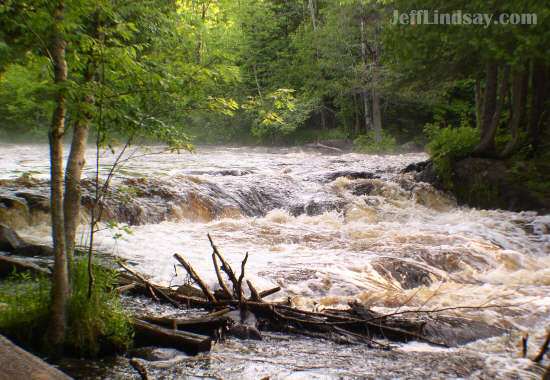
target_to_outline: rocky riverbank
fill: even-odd
[[[439,189],[452,192],[459,202],[474,207],[486,209],[501,209],[513,211],[536,211],[542,214],[550,213],[550,167],[546,165],[534,165],[524,162],[512,162],[494,159],[470,157],[451,163],[443,168],[430,160],[409,165],[404,172],[418,172],[415,176],[416,180],[429,183]],[[526,175],[528,171],[535,173],[530,176]]]

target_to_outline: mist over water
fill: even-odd
[[[207,233],[212,235],[217,246],[230,263],[237,266],[248,251],[247,275],[259,289],[280,285],[283,293],[273,297],[291,297],[292,303],[305,307],[340,307],[355,299],[379,311],[439,308],[453,306],[506,306],[476,310],[453,309],[446,314],[460,316],[510,330],[509,335],[477,341],[456,349],[440,349],[417,343],[405,344],[390,354],[302,338],[292,341],[270,338],[263,342],[231,341],[216,345],[213,352],[200,358],[181,360],[175,370],[159,369],[159,374],[177,378],[177,371],[230,378],[271,376],[285,378],[379,377],[482,378],[539,378],[541,369],[520,358],[519,333],[528,332],[532,335],[529,351],[533,356],[550,322],[550,215],[527,212],[518,213],[499,210],[479,210],[457,205],[453,198],[400,172],[409,164],[428,158],[423,153],[385,156],[357,154],[329,155],[292,149],[199,147],[196,154],[151,153],[142,149],[133,153],[113,182],[113,188],[140,190],[127,193],[129,206],[140,216],[139,224],[131,227],[133,233],[113,238],[117,231],[106,229],[99,233],[97,247],[128,260],[139,271],[159,283],[180,284],[186,279],[182,270],[174,270],[174,252],[186,258],[209,284],[215,285]],[[46,145],[1,145],[0,150],[0,179],[15,178],[26,172],[37,178],[48,178],[48,151]],[[21,230],[21,235],[44,241],[50,239],[47,225],[40,224]],[[104,151],[101,166],[102,175],[106,175],[114,156]],[[85,175],[93,178],[95,159],[90,149]]]

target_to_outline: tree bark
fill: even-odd
[[[85,164],[85,156],[89,130],[89,124],[93,116],[91,112],[87,112],[82,119],[78,120],[75,124],[73,134],[70,154],[67,163],[65,175],[64,212],[64,220],[65,240],[69,269],[71,268],[75,245],[76,231],[80,221],[80,206],[82,193],[80,184],[83,168]],[[96,64],[93,50],[90,50],[84,80],[84,86],[88,85],[93,81],[96,74]],[[94,16],[95,28],[94,37],[103,43],[104,35],[100,30],[101,26],[99,11],[96,11]],[[96,102],[93,94],[87,94],[82,97],[82,102],[92,105]]]
[[[316,10],[314,2],[314,0],[308,0],[309,7],[313,30],[316,31],[317,29],[316,18],[315,13],[316,15]]]
[[[525,76],[523,71],[516,71],[513,73],[512,96],[512,118],[510,122],[511,137],[504,149],[500,155],[502,157],[506,157],[513,153],[517,146],[519,134],[519,126],[520,122],[523,117],[524,105],[524,96],[525,92],[524,89],[527,84],[525,81]]]
[[[366,29],[366,21],[364,17],[363,10],[363,6],[361,3],[361,55],[364,74],[365,77],[368,67],[367,50]],[[369,106],[369,94],[365,84],[365,88],[363,90],[363,104],[364,108],[365,128],[366,132],[372,130],[372,123]]]
[[[495,112],[496,103],[496,99],[498,80],[498,65],[492,61],[488,61],[486,65],[486,81],[484,97],[483,109],[483,113],[481,123],[481,138],[483,139],[488,132],[490,128],[492,119]]]
[[[477,77],[475,84],[475,94],[476,116],[476,126],[478,129],[481,128],[481,123],[483,110],[482,97],[482,92],[481,79]]]
[[[360,133],[360,124],[359,115],[360,113],[356,95],[355,94],[353,95],[354,109],[355,122],[354,127],[355,134],[357,137]]]
[[[542,115],[544,110],[546,81],[545,68],[543,61],[540,59],[535,59],[533,63],[532,72],[532,82],[531,105],[528,128],[528,138],[535,151],[538,145],[541,128]]]
[[[49,132],[51,180],[51,195],[50,200],[52,232],[55,262],[53,272],[52,307],[49,334],[51,343],[56,351],[60,352],[66,334],[66,308],[69,292],[69,286],[65,245],[63,207],[63,147],[62,142],[66,111],[66,98],[64,84],[67,78],[67,68],[65,57],[66,41],[58,25],[64,21],[65,2],[61,0],[57,4],[54,10],[50,49],[53,61],[54,77],[54,82],[57,87],[56,103]]]
[[[380,97],[376,88],[373,88],[373,125],[375,134],[374,138],[375,142],[380,142],[381,140],[382,123],[381,114]]]
[[[472,155],[486,157],[494,156],[494,138],[496,134],[504,108],[505,102],[509,92],[509,80],[510,66],[506,64],[503,69],[499,96],[495,111],[491,120],[491,122],[488,128],[483,130],[481,140],[478,145],[474,149]]]

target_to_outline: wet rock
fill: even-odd
[[[19,192],[15,194],[17,197],[25,199],[31,212],[35,211],[39,211],[49,213],[50,209],[50,204],[49,197],[45,195],[33,193],[25,192]]]
[[[543,190],[542,186],[539,190],[530,188],[520,176],[514,174],[523,164],[519,162],[512,163],[507,161],[483,158],[466,158],[452,163],[448,173],[445,173],[446,180],[442,181],[438,178],[438,174],[435,170],[432,163],[426,165],[424,169],[415,176],[417,180],[430,183],[437,188],[451,192],[456,196],[460,203],[486,209],[504,209],[514,211],[534,210],[544,214],[550,212],[550,189]],[[536,181],[542,182],[550,180],[550,170],[542,168],[536,172],[542,177]]]
[[[44,245],[30,244],[25,244],[19,247],[13,251],[13,254],[20,256],[32,257],[39,256],[53,256],[54,254],[52,247]]]
[[[136,348],[130,351],[129,354],[134,357],[140,358],[149,361],[161,361],[174,359],[175,357],[179,356],[183,353],[175,349],[169,348],[160,348],[151,346],[142,347]]]
[[[375,188],[374,184],[370,183],[362,183],[358,184],[354,184],[353,188],[352,189],[352,194],[358,196],[367,195],[371,193],[374,189]]]
[[[386,277],[390,276],[400,284],[403,289],[412,289],[421,286],[429,286],[432,282],[429,271],[421,266],[413,263],[391,258],[385,258],[373,264],[374,269],[378,271],[382,275]]]
[[[425,160],[427,161],[423,161],[410,164],[401,172],[405,173],[414,172],[419,172],[425,169],[426,167],[430,162],[429,160]]]
[[[457,346],[466,344],[473,341],[501,335],[507,331],[497,327],[488,325],[482,322],[470,320],[463,318],[459,318],[438,316],[437,318],[427,320],[422,329],[421,334],[426,337],[433,340],[443,342],[450,346]]]
[[[309,216],[314,216],[321,215],[324,213],[334,211],[341,212],[346,206],[346,201],[339,199],[328,199],[326,200],[311,200],[304,204],[296,205],[290,208],[289,213],[294,216],[305,214]]]
[[[19,248],[25,245],[24,241],[21,239],[13,229],[7,226],[0,224],[0,251],[13,252]]]
[[[330,173],[324,177],[324,182],[328,183],[333,181],[340,177],[346,177],[350,179],[371,179],[376,178],[374,174],[370,172],[360,171],[345,170],[341,171],[338,171]]]
[[[248,339],[261,340],[262,338],[261,334],[258,329],[254,326],[249,325],[245,324],[239,324],[237,323],[230,327],[228,331],[228,334],[241,339]]]

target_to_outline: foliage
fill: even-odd
[[[67,344],[80,355],[89,356],[96,356],[99,352],[125,351],[130,345],[133,338],[133,332],[129,318],[122,310],[119,304],[118,295],[114,290],[114,285],[116,281],[116,272],[97,265],[93,265],[93,270],[95,282],[92,296],[88,299],[88,274],[87,261],[79,258],[73,266],[72,281],[73,288],[68,307],[69,329]]]
[[[426,147],[429,152],[432,159],[437,159],[445,156],[454,159],[458,159],[466,157],[471,153],[479,140],[479,130],[465,125],[455,128],[449,126],[445,128],[440,127],[437,123],[432,124],[426,124],[424,131],[430,140]]]
[[[79,259],[74,263],[72,275],[72,293],[68,304],[69,332],[66,344],[67,352],[84,356],[95,356],[101,354],[124,351],[131,345],[133,333],[130,321],[119,305],[118,293],[114,292],[113,287],[116,280],[115,272],[100,266],[94,265],[95,286],[92,297],[88,300],[88,283],[87,260]],[[47,330],[51,301],[51,281],[49,277],[42,275],[32,277],[27,273],[15,274],[0,283],[0,332],[24,347],[37,352],[44,348],[41,339]]]
[[[51,116],[52,101],[49,99],[51,83],[47,63],[43,57],[38,57],[28,52],[26,64],[14,64],[8,65],[0,76],[0,111],[0,137],[10,137],[29,138],[40,136],[40,129],[47,125]],[[44,138],[45,134],[43,130],[41,137]]]
[[[396,142],[395,138],[383,131],[382,132],[380,141],[376,141],[374,132],[372,130],[366,134],[361,135],[357,137],[354,141],[354,150],[361,152],[368,153],[391,153],[395,151],[398,147],[397,140]]]
[[[44,333],[49,317],[51,284],[50,280],[47,276],[43,275],[33,277],[27,272],[15,273],[7,279],[0,282],[0,333],[8,337],[24,347],[33,350],[39,349],[41,343],[36,339]]]

